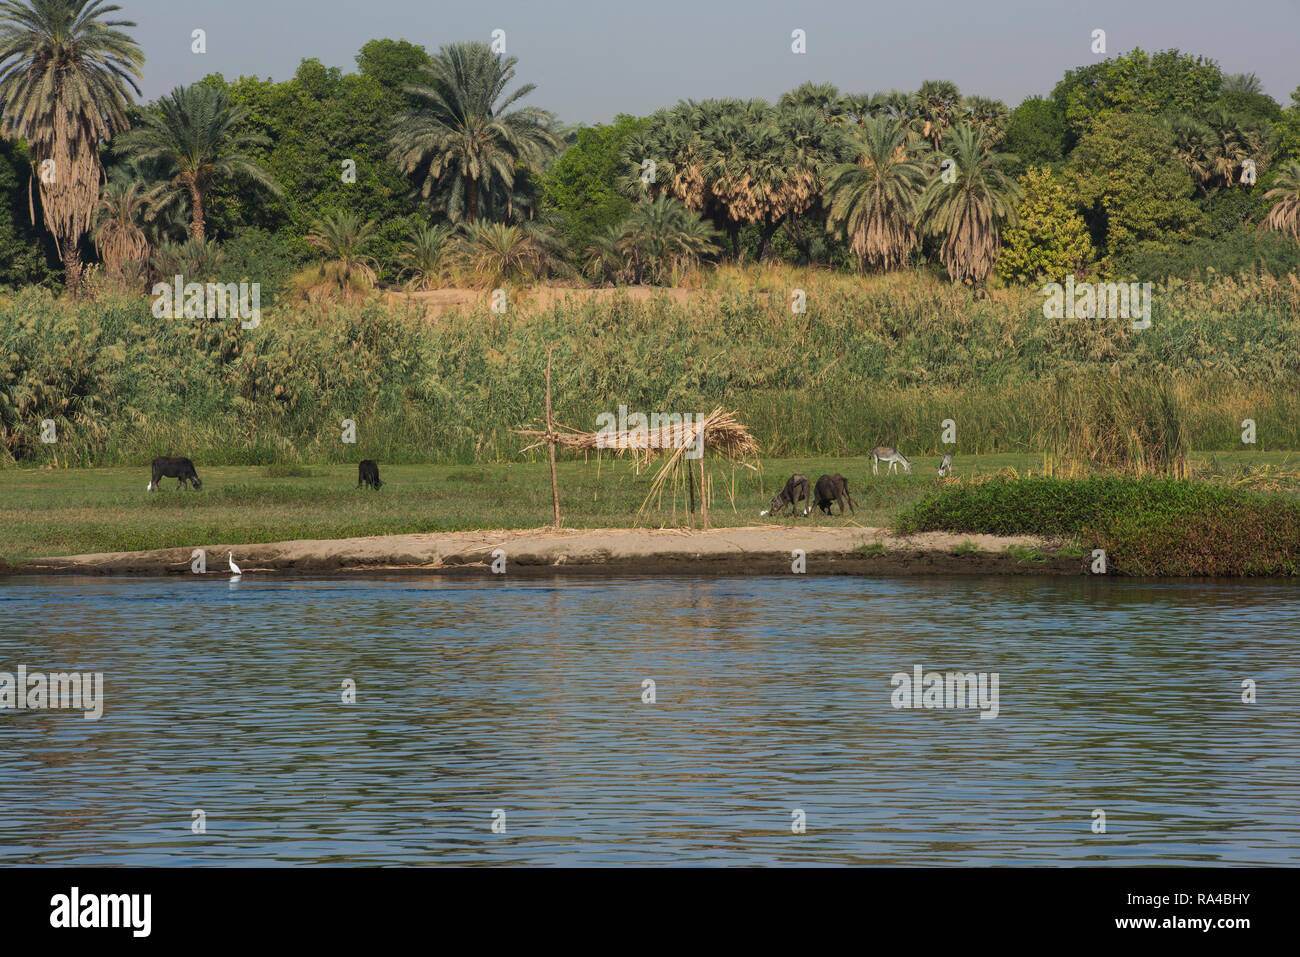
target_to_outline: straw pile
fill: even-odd
[[[690,468],[692,458],[700,458],[701,500],[706,525],[711,483],[704,480],[703,453],[713,453],[757,472],[758,464],[747,460],[756,457],[760,449],[758,443],[734,414],[719,407],[689,422],[671,422],[654,429],[647,428],[618,431],[583,431],[557,423],[553,435],[542,429],[513,430],[519,435],[538,439],[520,451],[525,452],[543,445],[553,438],[557,448],[585,453],[609,450],[618,456],[630,451],[639,461],[646,462],[653,456],[664,455],[666,459],[653,480],[649,493],[637,515],[659,494],[670,475],[677,474],[680,467]],[[693,452],[702,434],[703,452],[697,455]]]
[[[556,422],[555,441],[557,448],[584,453],[610,449],[617,455],[628,452],[647,460],[654,455],[673,453],[670,457],[675,458],[695,445],[702,430],[704,449],[732,460],[740,460],[757,455],[760,449],[758,443],[734,414],[719,408],[688,423],[674,422],[656,428],[628,429],[621,432],[583,431]],[[520,451],[526,452],[547,444],[548,434],[545,429],[512,430],[525,437],[534,437],[538,440]]]

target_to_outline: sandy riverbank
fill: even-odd
[[[1054,544],[1035,537],[926,533],[905,537],[877,528],[809,528],[763,526],[697,531],[669,529],[503,530],[400,535],[328,540],[305,540],[249,545],[214,543],[192,547],[33,559],[15,572],[102,574],[191,574],[191,556],[196,547],[205,549],[208,574],[228,575],[227,551],[247,576],[321,572],[393,570],[490,575],[496,549],[504,551],[506,574],[735,574],[790,574],[795,549],[805,552],[807,573],[877,575],[954,573],[1081,574],[1086,570],[1083,558],[1052,557]],[[1005,550],[1012,545],[1039,548],[1048,556],[1047,561],[1019,561]],[[859,547],[884,546],[865,553]]]

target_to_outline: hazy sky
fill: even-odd
[[[1140,47],[1149,52],[1170,47],[1216,59],[1226,73],[1254,71],[1283,107],[1300,81],[1300,0],[1103,0],[800,0],[496,0],[454,3],[399,0],[118,0],[147,58],[143,91],[146,100],[215,71],[231,80],[243,74],[286,80],[305,56],[352,73],[356,51],[371,38],[405,39],[434,52],[445,42],[489,39],[493,29],[504,29],[508,54],[519,57],[518,78],[538,85],[528,103],[554,111],[564,123],[607,121],[620,112],[642,115],[685,98],[761,96],[770,100],[807,80],[836,83],[842,91],[913,90],[925,79],[953,79],[964,93],[998,97],[1013,107],[1028,94],[1047,94],[1067,69],[1104,59],[1090,51],[1092,30],[1106,30],[1106,57]],[[191,53],[191,32],[198,27],[207,32],[207,54]],[[791,53],[791,34],[797,27],[807,33],[807,53]]]

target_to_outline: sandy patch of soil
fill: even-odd
[[[776,525],[696,531],[671,529],[505,530],[399,535],[330,540],[305,540],[249,545],[213,543],[205,548],[208,574],[229,575],[225,553],[232,552],[246,576],[362,570],[393,570],[492,575],[493,551],[504,551],[507,574],[548,575],[558,572],[606,576],[629,574],[790,574],[795,549],[805,552],[807,573],[875,575],[967,573],[1042,574],[1082,574],[1088,569],[1085,559],[1055,556],[1056,544],[1030,535],[1009,537],[931,532],[904,537],[879,528],[796,528]],[[54,573],[191,574],[191,547],[134,552],[108,553],[36,559],[13,571]],[[1047,557],[1047,561],[1018,561],[1004,550],[1010,546],[1038,547]],[[884,546],[863,552],[860,546]]]

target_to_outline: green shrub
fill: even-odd
[[[1088,548],[1104,548],[1111,572],[1124,575],[1230,576],[1300,573],[1300,500],[1288,495],[1262,495],[1228,487],[1178,481],[1110,477],[1079,480],[1048,478],[1016,479],[996,478],[984,482],[952,484],[924,496],[895,521],[900,532],[943,531],[1009,535],[1016,534],[1069,537]]]

